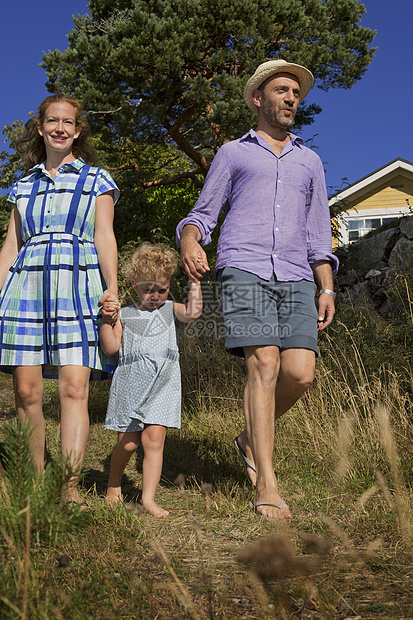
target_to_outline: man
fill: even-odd
[[[301,139],[290,133],[298,105],[308,93],[314,82],[311,72],[304,67],[279,59],[261,63],[244,88],[244,97],[248,107],[258,113],[258,129],[222,146],[215,157],[196,206],[177,227],[177,240],[181,248],[181,261],[189,277],[196,282],[209,270],[206,254],[201,247],[209,242],[220,211],[226,204],[226,216],[220,232],[216,267],[226,334],[226,349],[233,354],[245,356],[248,372],[244,396],[245,429],[233,442],[244,465],[247,480],[256,487],[255,501],[250,505],[256,513],[268,519],[291,518],[291,512],[279,493],[272,462],[274,438],[274,421],[291,408],[313,381],[317,348],[317,330],[325,329],[333,320],[334,310],[333,273],[337,270],[338,261],[332,253],[330,220],[323,167],[319,157],[304,145]],[[316,287],[315,280],[319,288],[318,315],[314,301]]]

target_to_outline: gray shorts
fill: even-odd
[[[232,267],[226,267],[218,271],[217,278],[219,285],[221,309],[223,315],[226,334],[225,350],[236,356],[244,356],[244,347],[274,345],[281,349],[302,348],[313,350],[318,356],[317,339],[317,323],[318,315],[315,303],[316,286],[314,282],[303,280],[296,282],[278,282],[273,275],[270,281],[264,280],[254,274]]]

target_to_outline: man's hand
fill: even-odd
[[[210,271],[206,254],[198,241],[200,234],[198,228],[192,225],[188,225],[184,227],[181,239],[181,262],[190,280],[197,282],[201,279],[206,272]]]
[[[334,296],[328,293],[320,293],[318,301],[318,311],[317,330],[321,331],[328,327],[331,323],[335,313]],[[316,283],[317,283],[319,290],[325,289],[329,291],[334,291],[334,286],[332,268],[329,261],[320,261],[310,265],[313,271]]]
[[[321,293],[318,300],[318,313],[317,330],[322,331],[331,324],[335,313],[335,306],[333,296],[327,293]]]

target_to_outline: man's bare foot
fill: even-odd
[[[146,502],[145,503],[142,499],[142,504],[144,507],[146,511],[147,511],[154,516],[158,518],[162,518],[168,516],[170,512],[157,505],[153,500]]]
[[[248,461],[252,464],[254,464],[254,458],[251,449],[247,440],[246,430],[244,429],[238,436],[235,440],[237,443],[240,450],[238,453],[244,465],[246,475],[247,479],[254,488],[256,485],[257,477],[255,467],[253,468],[249,465]],[[246,456],[247,462],[245,459]]]
[[[117,504],[122,502],[122,497],[121,488],[119,487],[108,486],[106,496],[106,498],[110,503]]]
[[[288,519],[292,518],[292,514],[284,500],[280,497],[279,493],[275,490],[266,489],[259,493],[257,493],[253,501],[250,505],[254,512],[267,520],[271,520]]]

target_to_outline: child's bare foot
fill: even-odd
[[[106,499],[110,502],[114,504],[117,504],[122,502],[122,497],[121,488],[119,487],[114,487],[108,486],[106,495]]]
[[[157,505],[154,500],[147,502],[142,501],[142,504],[147,511],[154,516],[158,518],[160,518],[165,517],[169,515],[169,513],[170,512]]]

